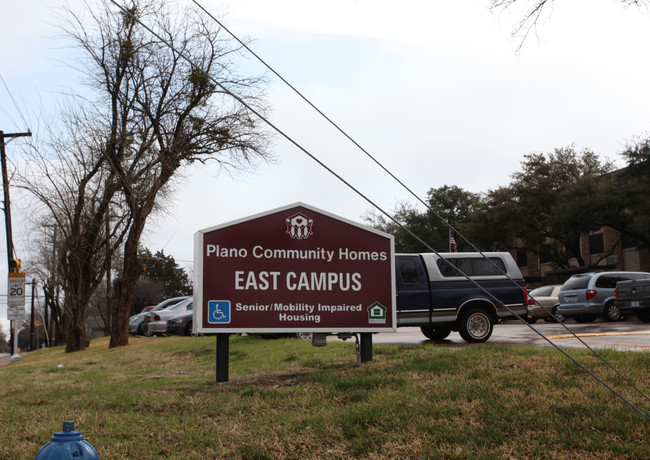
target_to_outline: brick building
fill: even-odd
[[[571,268],[565,269],[558,269],[551,260],[542,260],[538,254],[532,252],[514,251],[513,254],[526,280],[531,284],[545,284],[562,283],[573,274],[589,271],[600,270],[650,271],[650,252],[646,249],[637,250],[637,240],[609,227],[603,227],[597,231],[582,236],[580,244],[582,257],[589,267],[580,267],[575,257],[569,260]]]

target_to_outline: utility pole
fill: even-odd
[[[12,133],[6,134],[0,130],[0,162],[2,171],[2,175],[4,198],[4,205],[5,223],[7,246],[7,257],[9,272],[11,273],[14,269],[12,262],[14,259],[14,252],[12,234],[11,213],[10,209],[9,188],[5,143],[5,138],[31,137],[32,132],[20,133]],[[11,340],[12,352],[12,360],[19,356],[17,352],[17,339],[16,320],[11,320],[11,335],[14,340]]]
[[[110,335],[111,327],[111,313],[112,308],[111,289],[111,267],[110,242],[110,213],[107,209],[106,220],[106,228],[105,226],[106,234],[106,314],[105,335]]]
[[[30,351],[38,350],[38,339],[35,340],[36,317],[35,312],[35,291],[36,281],[32,279],[31,296],[31,305],[30,328]]]

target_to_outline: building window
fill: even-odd
[[[527,250],[525,249],[517,249],[516,252],[516,259],[518,267],[525,267],[528,265],[527,254]]]
[[[636,249],[638,246],[640,242],[640,238],[631,235],[623,231],[622,236],[622,245],[624,249]]]
[[[540,263],[543,264],[551,262],[553,260],[548,249],[547,249],[540,251],[539,256]]]
[[[604,239],[604,235],[602,232],[600,233],[590,235],[589,239],[590,251],[591,254],[600,254],[605,252]]]

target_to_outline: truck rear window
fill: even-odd
[[[402,282],[405,284],[419,284],[420,280],[420,277],[417,266],[414,260],[410,259],[398,259],[397,262],[398,268]]]
[[[459,257],[461,258],[438,259],[437,262],[438,269],[443,277],[476,276],[490,276],[503,275],[506,271],[505,265],[502,259],[498,258],[471,258]]]

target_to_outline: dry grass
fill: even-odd
[[[434,345],[409,347],[375,346],[373,362],[355,365],[354,344],[337,342],[319,349],[297,339],[263,340],[252,337],[230,338],[230,383],[215,384],[215,338],[132,338],[130,346],[109,351],[106,340],[94,341],[86,352],[67,354],[57,348],[24,355],[22,361],[0,368],[0,415],[0,458],[32,458],[65,420],[75,420],[77,427],[99,452],[101,459],[208,458],[274,459],[425,458],[631,458],[650,458],[649,422],[554,351],[476,345],[452,351]],[[643,389],[650,380],[650,354],[606,352],[608,359]],[[582,361],[620,389],[646,412],[650,411],[648,400],[626,387],[602,365],[584,352],[577,354]]]

